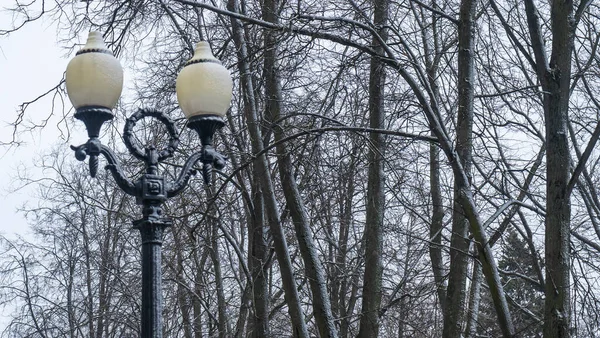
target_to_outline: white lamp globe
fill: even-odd
[[[176,82],[176,91],[179,104],[185,115],[189,119],[196,116],[209,115],[224,116],[229,108],[232,95],[232,91],[233,83],[229,71],[213,55],[207,42],[201,41],[196,46],[194,55],[185,65],[178,75]]]
[[[123,83],[123,70],[119,62],[114,56],[112,52],[107,48],[100,32],[91,31],[88,36],[87,43],[68,64],[66,72],[66,87],[68,96],[73,105],[76,109],[84,107],[101,107],[111,109],[115,106],[121,94]]]

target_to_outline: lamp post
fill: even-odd
[[[164,230],[173,223],[163,212],[162,205],[166,200],[182,192],[195,172],[194,165],[198,162],[203,164],[202,172],[205,185],[210,183],[212,168],[223,169],[226,159],[212,147],[213,134],[224,125],[223,117],[229,106],[232,94],[232,81],[228,70],[215,58],[206,42],[198,43],[193,57],[185,65],[178,76],[176,84],[177,95],[180,106],[188,120],[187,127],[198,133],[202,146],[201,150],[188,157],[175,182],[168,182],[165,176],[159,173],[158,165],[173,155],[179,144],[178,133],[174,123],[166,114],[154,110],[140,109],[126,120],[123,135],[123,140],[129,152],[145,164],[145,173],[133,181],[126,176],[118,159],[112,150],[100,142],[99,135],[102,124],[115,118],[112,111],[121,94],[123,81],[123,71],[118,61],[107,48],[99,32],[90,32],[87,43],[69,63],[66,73],[66,84],[68,96],[76,110],[75,117],[85,124],[89,138],[87,142],[78,146],[71,146],[77,159],[82,161],[89,157],[89,170],[92,177],[97,175],[99,155],[103,155],[109,164],[105,168],[110,170],[119,188],[136,199],[142,210],[142,218],[133,222],[133,226],[140,231],[142,241],[142,295],[141,338],[162,338],[161,251]],[[168,134],[168,144],[165,148],[143,147],[133,137],[134,125],[143,118],[155,118],[165,126]]]

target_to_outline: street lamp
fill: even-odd
[[[161,338],[162,334],[161,253],[164,230],[172,224],[171,220],[163,214],[162,205],[166,200],[179,194],[187,185],[191,176],[195,173],[194,165],[201,161],[204,182],[209,186],[213,167],[220,170],[224,167],[226,158],[212,147],[213,134],[224,125],[223,117],[229,107],[232,95],[232,81],[228,70],[213,56],[208,43],[202,41],[197,44],[194,56],[185,65],[179,74],[176,83],[177,96],[180,106],[188,120],[187,127],[198,133],[202,146],[201,150],[191,155],[186,161],[177,179],[171,183],[158,172],[158,164],[172,156],[179,144],[178,132],[173,121],[164,113],[153,110],[140,109],[126,120],[123,135],[124,142],[129,152],[145,164],[145,173],[135,181],[131,181],[124,173],[119,161],[112,150],[100,142],[99,135],[102,124],[115,118],[112,111],[121,94],[123,82],[123,71],[118,61],[107,48],[99,32],[90,32],[86,44],[69,63],[66,72],[67,93],[76,111],[74,116],[85,124],[89,138],[87,142],[78,146],[71,146],[77,159],[82,161],[89,157],[90,176],[95,177],[98,169],[98,158],[101,153],[108,162],[106,169],[110,170],[118,186],[126,193],[136,197],[137,204],[142,206],[142,218],[133,222],[134,227],[140,231],[142,240],[142,301],[141,338]],[[133,138],[133,129],[136,123],[146,117],[155,118],[165,126],[169,138],[167,147],[159,150],[154,147],[143,147]]]

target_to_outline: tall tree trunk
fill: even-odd
[[[85,265],[86,269],[86,289],[87,293],[86,310],[88,318],[88,328],[90,336],[94,336],[95,332],[94,325],[96,321],[94,319],[94,311],[93,307],[94,301],[94,297],[92,289],[92,274],[91,257],[92,253],[91,251],[89,237],[87,229],[87,221],[85,218],[85,213],[82,213],[81,224],[81,228],[83,240],[84,248]]]
[[[472,151],[473,106],[474,94],[474,65],[473,61],[474,51],[474,24],[475,0],[461,0],[458,36],[458,106],[456,151],[460,159],[464,172],[469,180],[471,175]],[[461,189],[465,189],[462,182],[455,180],[452,230],[450,254],[450,265],[444,321],[443,336],[447,338],[459,337],[463,331],[465,317],[466,283],[468,264],[469,239],[468,234],[469,225],[462,208],[460,200]]]
[[[268,285],[269,268],[266,263],[268,259],[269,252],[269,248],[266,237],[266,230],[264,216],[264,210],[263,195],[261,190],[258,186],[258,176],[255,172],[253,180],[253,186],[252,190],[253,194],[253,207],[248,228],[248,237],[249,253],[248,264],[252,277],[252,287],[253,319],[249,328],[252,333],[252,337],[257,338],[270,336],[269,316],[270,306],[269,286]]]
[[[304,263],[306,275],[311,289],[314,316],[321,338],[333,338],[338,336],[333,317],[325,279],[325,274],[314,243],[307,212],[295,179],[291,159],[284,143],[278,143],[277,148],[279,171],[286,201],[294,226],[299,247]],[[274,121],[279,120],[281,116],[281,103],[283,99],[281,94],[279,72],[276,64],[278,47],[277,32],[268,29],[264,31],[265,37],[264,67],[266,104],[265,115],[270,117]],[[278,0],[265,0],[263,4],[263,19],[269,22],[278,23]],[[279,126],[275,126],[274,134],[276,142],[284,138],[284,130]]]
[[[76,317],[74,309],[75,307],[73,301],[73,288],[74,284],[75,268],[76,262],[72,257],[68,257],[68,264],[69,270],[68,277],[68,281],[66,285],[67,312],[67,316],[69,329],[69,337],[73,338],[76,337]],[[93,332],[90,332],[90,336],[92,336]]]
[[[218,316],[218,337],[223,338],[230,337],[230,328],[228,318],[226,311],[226,305],[223,282],[218,244],[218,226],[217,224],[218,220],[213,219],[208,222],[211,226],[211,235],[210,237],[211,241],[210,254],[213,265],[215,277],[215,284],[217,296]]]
[[[342,285],[342,290],[350,289],[349,295],[346,301],[346,297],[342,298],[343,301],[340,308],[341,311],[340,316],[342,319],[340,325],[340,337],[347,337],[351,329],[351,321],[347,318],[352,316],[358,300],[359,288],[359,282],[360,276],[357,271],[352,274],[350,280],[344,279]],[[349,292],[344,291],[344,295]]]
[[[483,278],[482,270],[479,264],[475,263],[473,267],[470,290],[468,311],[465,332],[464,337],[467,338],[472,337],[476,337],[477,326],[477,321],[479,313],[479,306],[481,298],[481,285]]]
[[[108,322],[109,311],[110,307],[110,298],[109,291],[110,287],[109,283],[111,272],[111,263],[114,258],[115,253],[111,244],[115,214],[108,212],[105,217],[105,227],[106,231],[103,236],[100,252],[101,252],[101,256],[99,270],[98,301],[98,308],[96,318],[95,337],[100,338]],[[114,196],[110,197],[107,196],[109,199],[112,210],[120,208],[119,204]]]
[[[193,321],[194,338],[200,338],[204,337],[204,333],[202,319],[202,312],[203,314],[202,306],[200,298],[202,297],[203,291],[203,281],[202,279],[204,266],[208,258],[208,250],[201,250],[201,256],[199,257],[200,253],[194,253],[196,274],[195,276],[193,298],[192,297],[193,311],[194,316]]]
[[[384,142],[384,135],[379,133],[371,133],[369,137],[371,145],[368,157],[369,162],[368,171],[366,218],[364,234],[365,244],[365,268],[362,297],[362,310],[358,337],[365,338],[379,337],[379,314],[382,292],[382,275],[383,271],[382,258],[383,226],[385,197],[384,192],[384,181],[385,177],[383,169],[385,148]],[[385,75],[385,66],[379,57],[372,57],[370,65],[369,92],[369,109],[370,117],[369,124],[371,128],[383,129],[385,112],[384,101]],[[387,32],[385,27],[388,18],[389,0],[374,0],[374,25],[379,28],[378,33],[384,44],[387,39]],[[384,53],[383,47],[378,39],[374,37],[372,42],[375,49],[380,54]]]
[[[184,264],[184,259],[182,249],[183,247],[181,237],[182,230],[175,231],[175,228],[173,234],[174,247],[173,248],[175,255],[176,263],[175,278],[177,281],[177,299],[181,317],[184,338],[192,338],[192,327],[190,319],[190,305],[188,301],[189,291],[185,286],[185,277],[183,276]],[[182,224],[188,224],[187,216],[183,221]]]
[[[248,284],[244,288],[241,297],[239,314],[236,321],[235,332],[233,336],[235,338],[241,338],[245,337],[244,332],[245,334],[246,322],[248,319],[248,315],[250,304],[249,306],[249,301],[251,289],[251,281],[248,281]]]
[[[569,250],[570,240],[570,198],[567,192],[567,187],[570,174],[570,159],[568,135],[568,114],[570,87],[571,64],[573,47],[574,29],[573,25],[573,1],[553,0],[551,20],[553,37],[552,52],[549,71],[544,75],[546,84],[545,105],[547,154],[547,178],[546,187],[547,193],[545,229],[545,261],[546,271],[544,325],[544,337],[569,337],[570,315],[570,254]]]
[[[429,254],[440,307],[443,314],[445,311],[446,292],[445,277],[446,273],[444,268],[442,248],[442,235],[444,214],[444,210],[440,176],[440,160],[439,156],[440,150],[437,144],[431,143],[429,152],[430,158],[430,190],[432,209],[431,216]],[[431,22],[428,21],[428,16],[424,15],[422,8],[420,14],[423,22],[419,25],[422,32],[422,41],[425,54],[425,61],[427,78],[433,97],[430,101],[432,106],[435,106],[440,100],[438,81],[439,56],[439,33],[438,22],[439,18],[435,15],[431,15]],[[437,8],[437,1],[432,1],[432,7]],[[435,136],[433,132],[431,136]]]
[[[408,297],[405,297],[401,296],[399,304],[398,327],[398,338],[403,338],[407,335],[405,333],[407,325],[408,313],[408,306],[407,301]]]
[[[264,264],[268,261],[269,249],[266,233],[262,195],[259,189],[256,173],[250,169],[246,171],[237,171],[235,175],[238,182],[250,182],[239,186],[242,191],[245,218],[247,223],[240,229],[247,232],[247,267],[249,274],[244,274],[246,281],[242,291],[239,310],[233,337],[240,338],[251,336],[269,335],[269,325],[270,297],[267,279],[269,275],[269,264]],[[239,150],[243,148],[244,141],[232,123],[232,117],[228,115],[229,125],[234,135],[239,135],[234,140]],[[235,157],[231,159],[234,168],[241,166]],[[245,265],[240,254],[238,265]],[[247,161],[242,158],[242,162]],[[257,327],[256,332],[253,327]]]
[[[301,307],[286,239],[280,222],[279,209],[275,196],[269,165],[265,153],[257,156],[254,163],[256,176],[259,180],[260,186],[264,200],[264,209],[273,240],[276,257],[279,265],[285,296],[293,328],[293,337],[309,337],[308,332]],[[247,62],[248,54],[241,24],[237,19],[231,18],[233,37],[238,54],[238,65],[241,78],[242,93],[244,104],[244,111],[251,140],[252,150],[255,154],[260,154],[264,149],[258,116],[256,109],[254,93],[254,86],[252,82],[252,73]],[[228,0],[228,11],[239,12],[237,0]]]
[[[546,268],[545,285],[544,338],[570,337],[570,291],[569,287],[570,277],[570,197],[567,190],[570,174],[570,159],[568,135],[568,115],[571,74],[571,65],[576,24],[574,14],[573,0],[553,0],[551,7],[552,50],[549,64],[546,57],[544,42],[540,29],[538,13],[532,0],[526,0],[525,5],[531,41],[535,56],[538,77],[544,93],[544,102],[546,150],[546,199],[545,240],[545,264]]]
[[[339,320],[339,332],[341,337],[346,337],[348,329],[350,325],[351,317],[347,316],[348,282],[350,278],[347,271],[348,265],[347,263],[349,235],[352,227],[352,209],[353,201],[356,185],[356,170],[359,147],[354,145],[352,151],[351,161],[348,167],[346,181],[339,185],[343,185],[340,204],[340,219],[338,240],[335,250],[335,263],[333,271],[331,287],[332,291],[332,301],[335,305],[336,310],[334,314]]]
[[[446,306],[446,297],[445,272],[442,253],[442,236],[444,212],[443,207],[443,203],[441,191],[440,170],[439,149],[437,145],[431,143],[430,148],[430,191],[432,202],[432,212],[430,230],[430,234],[429,253],[431,261],[435,285],[436,283],[437,294],[442,312],[445,312]]]

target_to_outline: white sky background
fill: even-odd
[[[9,125],[17,119],[19,105],[26,101],[30,101],[54,86],[61,80],[68,60],[56,42],[56,27],[49,22],[40,20],[25,26],[15,33],[0,38],[0,143],[12,140],[13,128]],[[47,128],[40,130],[18,134],[17,139],[23,143],[17,147],[0,146],[0,219],[0,234],[12,239],[18,235],[27,237],[29,227],[23,214],[17,212],[17,209],[29,201],[33,201],[35,187],[30,187],[14,192],[14,178],[26,168],[32,170],[35,157],[61,142],[55,119],[49,121]],[[24,121],[39,121],[48,115],[51,105],[50,100],[45,99],[29,107]],[[12,27],[13,16],[4,9],[14,4],[14,0],[0,0],[0,29],[8,29]],[[0,332],[4,331],[8,321],[7,315],[11,310],[7,308],[0,308]]]
[[[38,20],[27,25],[6,37],[0,37],[0,141],[5,142],[12,140],[13,129],[9,124],[16,120],[20,103],[33,99],[56,85],[62,79],[64,71],[69,60],[65,50],[58,47],[56,35],[56,28],[50,21]],[[32,187],[16,192],[11,191],[14,186],[13,179],[25,169],[32,170],[35,157],[61,142],[67,146],[66,140],[60,138],[60,134],[56,126],[59,119],[53,118],[44,129],[19,134],[17,138],[24,143],[18,147],[0,146],[0,211],[2,215],[0,223],[0,233],[10,238],[16,234],[25,235],[29,229],[23,215],[15,211],[34,196],[34,188]],[[46,99],[31,105],[28,109],[24,120],[39,122],[49,114],[51,107],[51,99]],[[4,10],[14,4],[14,0],[0,0],[0,28],[5,29],[12,27],[12,15]],[[83,136],[74,135],[74,139],[69,142],[85,141]]]
[[[58,44],[57,25],[51,20],[43,18],[28,24],[8,36],[0,36],[0,144],[12,141],[14,128],[10,125],[17,119],[20,105],[24,102],[31,101],[57,85],[63,78],[67,64],[74,54]],[[64,122],[60,122],[63,117],[61,99],[54,100],[56,113],[48,122],[46,126],[32,131],[22,128],[16,138],[20,142],[19,146],[0,146],[0,235],[13,239],[19,236],[30,239],[30,229],[24,214],[17,211],[26,204],[37,206],[36,187],[33,185],[14,191],[19,184],[14,179],[20,175],[26,175],[33,178],[43,177],[41,171],[35,169],[34,163],[41,155],[46,154],[53,148],[60,147],[67,149],[70,144],[82,144],[88,139],[82,123],[76,121],[70,135],[60,131],[58,125],[65,131]],[[25,126],[41,122],[50,115],[52,108],[52,94],[47,97],[29,106],[23,121]],[[15,5],[15,0],[0,0],[0,29],[9,29],[13,27],[13,14],[5,10]],[[0,333],[4,331],[9,321],[10,307],[0,307]],[[64,100],[66,113],[73,114],[71,103],[65,95]],[[82,30],[79,34],[79,43],[85,43],[88,33]],[[129,89],[125,86],[123,97]],[[125,68],[125,77],[130,73]],[[80,165],[87,166],[87,161]]]

